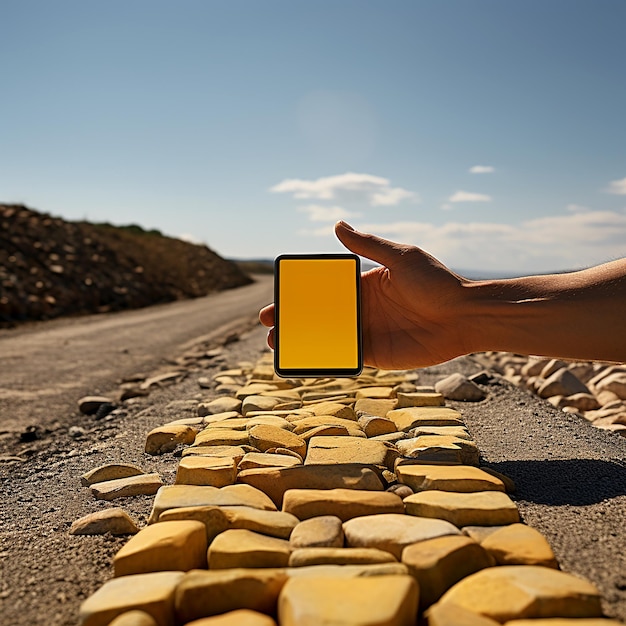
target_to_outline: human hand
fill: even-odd
[[[463,316],[465,297],[464,286],[470,282],[455,274],[438,261],[417,247],[395,243],[370,234],[359,233],[343,222],[338,222],[335,227],[336,236],[352,252],[377,262],[383,265],[362,274],[361,294],[364,364],[386,369],[406,369],[426,366],[442,362],[471,351],[469,337],[464,329]],[[268,338],[269,345],[273,348],[274,304],[261,310],[259,317],[262,324],[271,328]]]

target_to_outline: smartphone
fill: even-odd
[[[274,362],[276,374],[283,377],[325,377],[358,376],[362,369],[362,343],[360,297],[360,258],[353,254],[314,254],[310,255],[282,255],[276,258],[274,270],[275,304],[275,317]]]

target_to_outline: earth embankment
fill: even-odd
[[[10,326],[19,322],[50,319],[62,316],[133,309],[160,303],[204,296],[214,292],[244,285],[253,281],[236,264],[221,257],[209,248],[166,236],[155,230],[148,231],[135,225],[121,227],[83,222],[71,222],[18,205],[0,205],[0,326]]]

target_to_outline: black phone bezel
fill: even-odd
[[[283,254],[275,258],[274,265],[274,293],[275,315],[274,342],[274,368],[277,375],[284,378],[296,378],[301,377],[310,378],[333,377],[355,377],[362,373],[363,365],[362,334],[361,295],[361,267],[360,258],[357,254],[339,253],[317,254]],[[283,368],[279,366],[280,342],[279,314],[280,306],[280,262],[284,260],[333,260],[336,259],[355,260],[355,268],[357,319],[357,368]]]

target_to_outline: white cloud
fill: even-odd
[[[607,190],[608,193],[619,195],[626,195],[626,177],[619,180],[611,181]]]
[[[590,211],[590,209],[584,206],[575,204],[568,204],[566,207],[567,210],[571,212],[586,212]]]
[[[476,165],[469,169],[469,172],[474,174],[478,174],[493,173],[495,170],[494,166]]]
[[[450,204],[446,203],[443,204],[442,204],[440,208],[443,210],[451,210],[452,208],[452,207]]]
[[[470,192],[458,190],[448,198],[448,201],[453,203],[464,202],[487,202],[492,200],[491,196],[484,194]]]
[[[516,275],[525,273],[559,271],[584,267],[600,263],[615,258],[626,257],[626,211],[593,211],[589,210],[542,217],[511,224],[478,222],[449,222],[439,225],[426,222],[407,221],[383,223],[352,223],[361,231],[374,233],[396,241],[418,245],[453,268],[481,270]],[[331,236],[330,231],[307,233]]]
[[[313,204],[310,205],[298,207],[299,212],[307,213],[310,221],[317,222],[334,222],[352,217],[357,217],[361,214],[348,211],[342,207],[338,206],[326,206]]]
[[[388,206],[395,205],[405,199],[413,198],[416,195],[412,192],[399,187],[394,188],[389,188],[373,194],[371,200],[372,206]]]
[[[373,175],[361,173],[347,172],[347,173],[310,180],[304,179],[286,179],[275,185],[268,190],[273,193],[291,193],[295,199],[308,199],[331,200],[341,196],[360,202],[366,202],[373,206],[387,206],[396,205],[403,200],[411,198],[417,200],[417,194],[400,187],[391,187],[389,179]]]

